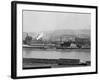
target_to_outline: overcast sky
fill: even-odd
[[[75,29],[73,30],[78,29],[90,29],[90,23],[91,25],[90,19],[91,21],[91,16],[90,14],[86,14],[72,13],[66,13],[68,12],[64,13],[51,12],[35,11],[23,11],[23,32],[35,32],[50,31],[64,29],[64,30],[67,29],[67,30],[70,29]]]

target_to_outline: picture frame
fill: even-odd
[[[50,3],[34,2],[14,1],[12,1],[11,4],[11,78],[15,79],[26,78],[30,78],[47,77],[66,76],[70,75],[74,75],[93,74],[97,74],[98,70],[98,66],[97,55],[98,57],[97,51],[98,47],[97,46],[97,39],[98,31],[97,33],[98,27],[98,7],[96,6],[83,5],[65,4]],[[83,31],[82,36],[85,32],[86,33],[90,36],[88,36],[89,40],[85,40],[85,43],[84,40],[83,39],[75,37],[77,35],[74,35],[74,40],[71,36],[70,42],[70,47],[66,46],[67,45],[69,40],[67,40],[67,42],[65,37],[62,39],[62,35],[69,34],[72,36],[74,34],[70,34],[74,31],[80,35],[82,31],[82,30],[79,31],[75,29],[89,29],[89,31]],[[33,35],[31,43],[26,41],[25,43],[25,40],[27,36],[29,38],[26,40],[31,40],[30,35],[30,31],[36,32],[31,34]],[[49,39],[47,42],[47,36],[51,36],[52,35],[60,35],[61,37],[61,38],[57,37],[49,37]],[[71,54],[67,54],[66,52],[70,53],[72,51],[71,59],[67,57],[69,59],[65,59],[66,57],[64,56],[69,56]],[[82,44],[84,43],[89,44],[82,46],[78,45],[80,41],[80,39]],[[54,40],[56,41],[49,40],[53,38],[58,40],[58,38],[62,41],[61,42]],[[63,33],[63,31],[55,31],[59,29],[59,30],[66,29],[68,29]],[[23,35],[25,32],[26,36],[23,41]],[[37,32],[41,31],[45,31],[46,29],[46,32],[38,33]],[[43,36],[46,34],[46,38],[45,40]],[[52,31],[47,34],[48,30]],[[69,25],[71,27],[65,27]],[[72,27],[76,25],[78,27]],[[56,54],[56,52],[61,52],[59,53]],[[85,27],[81,26],[83,25],[87,27]],[[30,50],[32,50],[32,54],[31,52]],[[53,52],[54,54],[52,54],[52,50]],[[72,31],[69,30],[72,29]],[[68,36],[67,39],[69,39]],[[88,25],[89,27],[86,26]],[[53,33],[52,30],[54,31]],[[35,40],[36,42],[33,41]],[[32,49],[35,48],[37,49]]]

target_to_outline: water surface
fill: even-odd
[[[91,61],[91,58],[90,49],[63,49],[65,50],[61,49],[55,49],[57,50],[53,49],[37,49],[27,48],[23,48],[23,58],[34,58],[47,59],[57,59],[61,58],[66,59],[80,59],[81,62],[90,61]]]

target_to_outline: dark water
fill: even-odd
[[[90,61],[91,61],[91,58],[90,49],[69,49],[63,50],[59,49],[55,50],[51,49],[53,50],[47,49],[37,49],[27,48],[23,48],[23,58],[35,58],[48,59],[57,59],[61,58],[68,59],[80,59],[81,62]]]

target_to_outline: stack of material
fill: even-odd
[[[29,58],[24,58],[23,61],[23,63],[39,63],[52,64],[56,64],[69,65],[73,65],[81,63],[80,62],[80,60],[78,59],[43,59]]]

